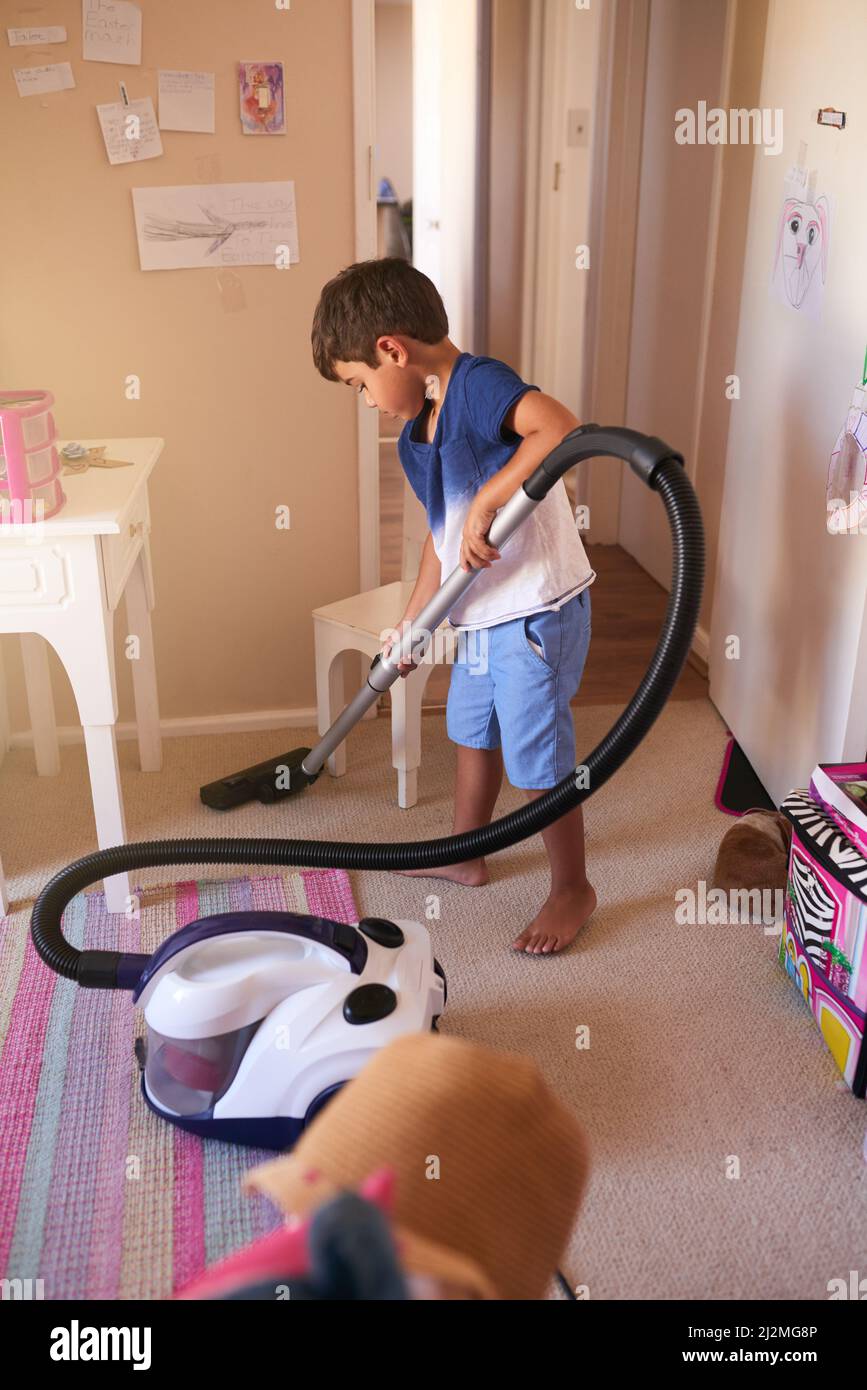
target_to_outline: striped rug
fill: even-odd
[[[208,1265],[278,1226],[278,1213],[263,1197],[241,1196],[240,1176],[268,1155],[256,1150],[200,1139],[159,1120],[143,1103],[133,1045],[144,1024],[128,993],[80,989],[42,966],[29,938],[29,912],[17,912],[0,921],[0,1277],[41,1280],[45,1299],[164,1299]],[[164,887],[136,887],[141,909],[137,920],[107,914],[102,892],[78,895],[64,915],[64,935],[77,948],[150,952],[173,931],[202,916],[237,910],[295,910],[353,923],[358,919],[346,873],[338,870],[312,870],[238,879],[186,881]]]

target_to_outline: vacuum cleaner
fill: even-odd
[[[587,424],[569,433],[498,512],[489,530],[490,545],[501,548],[571,466],[600,455],[624,460],[664,504],[673,542],[672,586],[661,634],[647,671],[622,715],[581,765],[584,776],[569,775],[542,796],[484,827],[434,840],[392,843],[243,838],[200,838],[125,844],[94,852],[57,873],[39,894],[31,917],[31,935],[38,954],[50,969],[86,988],[129,990],[144,1012],[147,1034],[136,1043],[144,1100],[161,1117],[201,1135],[269,1148],[287,1148],[338,1088],[358,1073],[374,1051],[407,1032],[434,1027],[446,1003],[446,979],[422,924],[371,917],[352,925],[292,912],[232,912],[208,917],[181,928],[151,955],[74,948],[62,935],[62,913],[75,895],[102,878],[146,867],[194,864],[232,864],[381,870],[434,868],[498,852],[543,830],[599,789],[630,756],[662,710],[687,658],[699,613],[704,569],[704,541],[700,510],[680,454],[661,440],[626,429]],[[268,800],[302,792],[316,780],[326,760],[372,704],[398,679],[400,662],[420,662],[436,628],[482,571],[457,568],[385,659],[376,656],[363,687],[313,749],[298,749],[241,776]]]

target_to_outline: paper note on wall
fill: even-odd
[[[177,186],[132,189],[141,270],[155,270],[252,265],[287,266],[300,260],[293,181]]]
[[[151,97],[132,100],[127,107],[121,102],[97,105],[96,109],[99,120],[110,164],[122,164],[162,156],[163,149]]]
[[[42,27],[16,28],[7,28],[8,39],[10,46],[24,46],[33,47],[45,44],[62,43],[67,41],[67,29],[63,26],[46,26]]]
[[[215,80],[212,72],[192,72],[172,70],[158,70],[159,103],[159,125],[161,129],[177,131],[215,133],[214,99]]]
[[[91,61],[99,61],[120,64],[141,65],[142,16],[140,8],[129,0],[82,0],[83,59]]]
[[[14,68],[13,72],[19,96],[24,96],[54,92],[73,88],[76,86],[70,63],[68,62],[25,68]]]

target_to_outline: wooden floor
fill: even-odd
[[[619,546],[587,546],[590,563],[598,576],[591,587],[592,609],[592,639],[581,687],[572,705],[625,704],[637,688],[655,647],[667,605],[668,593]],[[381,584],[400,579],[402,516],[404,479],[394,443],[383,443],[380,452]],[[686,665],[671,698],[679,701],[706,697],[709,684],[698,658],[695,665]],[[442,709],[448,693],[450,667],[440,664],[430,674],[425,691],[424,708]]]

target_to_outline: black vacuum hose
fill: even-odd
[[[626,459],[662,499],[670,524],[673,546],[672,584],[662,631],[648,669],[624,712],[579,768],[587,769],[578,780],[574,771],[543,796],[486,826],[457,835],[410,843],[340,842],[310,840],[203,838],[134,843],[96,851],[62,870],[51,879],[36,900],[31,920],[32,939],[42,960],[57,973],[92,988],[118,988],[118,967],[124,958],[121,952],[79,951],[63,939],[61,920],[67,904],[90,883],[133,869],[184,864],[253,864],[373,870],[438,867],[502,850],[546,828],[601,787],[629,757],[659,715],[678,678],[688,654],[699,614],[704,570],[704,537],[698,501],[677,453],[658,441],[624,430],[600,431],[598,426],[586,426],[559,445],[524,486],[531,497],[533,482],[540,496],[575,462],[604,453]],[[576,458],[574,436],[585,435],[588,446]]]

